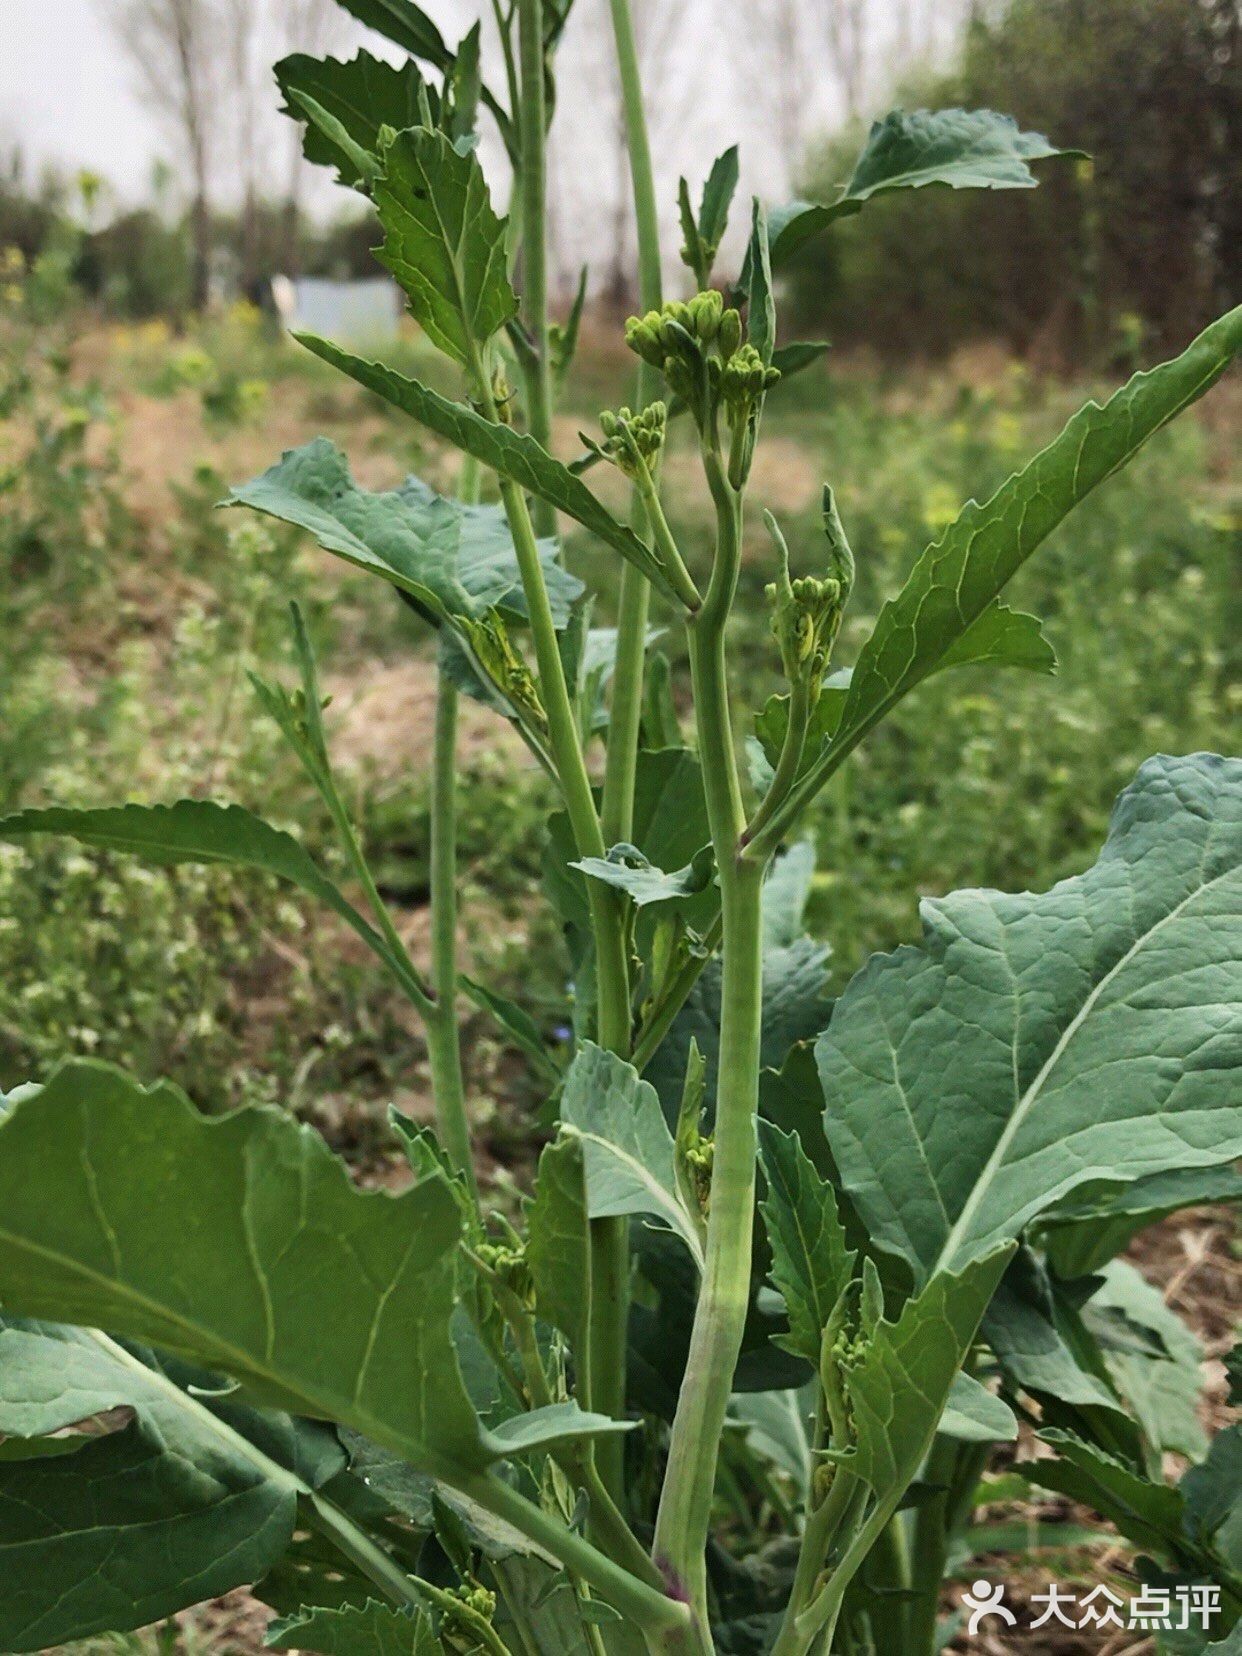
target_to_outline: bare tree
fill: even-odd
[[[259,138],[263,84],[257,72],[258,50],[263,10],[256,0],[224,0],[223,22],[228,34],[228,58],[236,117],[233,123],[237,150],[238,174],[242,191],[239,246],[241,286],[247,297],[254,297],[258,255]]]
[[[216,148],[215,121],[220,109],[214,81],[220,46],[220,15],[216,0],[115,0],[110,12],[119,36],[134,63],[150,106],[164,118],[182,151],[190,182],[192,258],[191,299],[196,309],[205,306],[209,291],[211,244],[211,181]]]
[[[283,54],[298,52],[320,55],[340,47],[354,30],[335,0],[284,0],[278,13],[279,51]],[[284,195],[283,223],[284,235],[284,265],[287,275],[297,275],[299,267],[299,228],[307,169],[302,153],[302,130],[299,122],[288,123],[289,163]]]
[[[850,121],[856,119],[861,112],[866,85],[870,16],[867,0],[827,0],[824,16],[825,33],[842,94],[845,114]]]

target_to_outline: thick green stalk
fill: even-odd
[[[612,843],[631,839],[634,782],[640,723],[650,585],[639,571],[628,563],[623,570],[618,617],[618,641],[613,686],[602,811],[606,838]],[[659,309],[663,300],[658,215],[640,71],[629,0],[610,0],[611,13],[624,116],[638,244],[640,309]],[[659,395],[660,377],[654,366],[640,360],[635,401],[641,410]],[[636,489],[632,522],[640,534],[646,522],[646,511]]]
[[[457,985],[456,811],[456,747],[458,692],[445,674],[438,675],[431,798],[431,949],[430,980],[435,1002],[426,1019],[426,1033],[439,1137],[455,1167],[464,1173],[472,1191],[477,1194],[462,1066],[456,1007]]]
[[[618,618],[618,632],[601,808],[603,834],[608,845],[632,839],[634,791],[640,730],[650,586],[645,577],[627,561],[622,573]],[[629,1222],[623,1218],[592,1221],[592,1406],[618,1418],[625,1408],[629,1303]],[[641,83],[628,0],[610,0],[620,77],[638,235],[642,307],[657,309],[661,302],[661,275],[657,211]],[[619,1438],[601,1440],[596,1449],[601,1477],[615,1499],[622,1499],[624,1442]],[[651,365],[639,364],[637,401],[640,408],[656,397],[659,382]],[[632,522],[641,534],[646,514],[636,491]],[[628,1055],[630,1030],[627,1023],[624,1047],[616,1049]]]
[[[498,1478],[484,1473],[454,1478],[454,1485],[486,1510],[508,1522],[583,1581],[642,1631],[650,1650],[663,1656],[711,1656],[711,1645],[699,1639],[686,1605],[634,1577],[577,1534]]]
[[[551,449],[551,394],[548,331],[548,294],[546,232],[546,113],[545,103],[542,0],[518,0],[521,158],[520,183],[522,226],[522,318],[533,347],[533,358],[523,364],[529,431],[545,449]],[[555,508],[538,496],[532,509],[538,534],[548,536],[556,533]]]
[[[701,611],[688,624],[700,757],[722,895],[723,937],[722,1010],[711,1192],[704,1273],[672,1435],[656,1528],[654,1559],[676,1589],[687,1594],[700,1627],[707,1627],[705,1554],[720,1443],[749,1301],[754,1198],[761,1011],[761,866],[738,855],[744,815],[731,727],[725,653],[725,629],[735,593],[740,556],[740,500],[725,479],[718,452],[709,447],[703,459],[717,509],[717,550],[711,583]]]

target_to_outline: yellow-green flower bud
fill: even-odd
[[[740,314],[736,308],[730,307],[721,315],[717,338],[717,342],[721,358],[726,361],[733,356],[741,344],[742,328]]]

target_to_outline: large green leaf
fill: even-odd
[[[353,1425],[417,1463],[437,1455],[474,1467],[492,1458],[463,1387],[449,1332],[460,1212],[447,1182],[429,1178],[397,1197],[359,1191],[315,1132],[272,1110],[247,1110],[207,1120],[167,1083],[144,1090],[107,1065],[75,1061],[62,1067],[40,1093],[13,1108],[0,1126],[0,1299],[16,1313],[103,1326],[198,1360],[237,1378],[261,1401]]]
[[[1035,1216],[1091,1181],[1121,1183],[1172,1168],[1215,1165],[1242,1154],[1242,1121],[1230,1095],[1242,1052],[1242,762],[1201,755],[1150,760],[1118,802],[1106,845],[1093,868],[1038,895],[967,891],[923,904],[924,944],[872,959],[846,989],[816,1050],[826,1101],[825,1128],[845,1185],[878,1244],[907,1256],[922,1281],[939,1265],[961,1264],[1020,1232]]]
[[[561,1102],[561,1125],[582,1143],[590,1217],[650,1215],[681,1238],[701,1268],[704,1256],[698,1231],[679,1199],[674,1167],[674,1144],[655,1090],[625,1061],[589,1042],[582,1045],[566,1076]]]
[[[62,834],[94,848],[129,854],[158,865],[221,863],[258,869],[295,884],[333,909],[403,978],[409,974],[381,936],[319,868],[298,841],[239,806],[186,798],[169,806],[136,804],[90,809],[55,807],[22,811],[0,819],[0,840],[21,840],[35,833]]]
[[[293,54],[276,63],[274,72],[286,104],[283,112],[304,121],[304,107],[297,102],[298,96],[308,97],[340,123],[353,143],[370,155],[378,156],[380,128],[386,126],[399,130],[422,123],[421,97],[426,96],[434,118],[440,103],[438,90],[426,84],[412,60],[394,65],[360,50],[350,61]],[[342,183],[353,186],[362,181],[362,173],[347,150],[333,143],[314,122],[307,122],[303,136],[303,151],[308,162],[336,166]]]
[[[784,263],[805,241],[836,220],[857,213],[868,199],[885,192],[939,185],[955,188],[1032,188],[1037,182],[1028,162],[1080,152],[1057,150],[1040,134],[1021,131],[1012,118],[992,111],[953,108],[936,111],[893,111],[875,123],[843,194],[832,204],[793,203],[772,215],[772,264]]]
[[[783,1297],[791,1326],[782,1344],[817,1368],[820,1360],[823,1331],[851,1275],[857,1255],[848,1249],[831,1184],[821,1178],[803,1151],[797,1135],[783,1133],[768,1120],[759,1121],[759,1148],[767,1189],[761,1209],[773,1258],[771,1278]]]
[[[270,1627],[264,1644],[272,1648],[321,1652],[328,1656],[437,1656],[443,1649],[426,1611],[401,1610],[372,1600],[364,1606],[349,1605],[338,1608],[307,1609],[281,1619]]]
[[[714,883],[715,869],[714,853],[710,845],[702,847],[685,867],[667,872],[653,864],[643,852],[631,844],[621,843],[610,848],[605,858],[592,857],[574,861],[570,865],[588,876],[627,894],[637,907],[683,901],[700,895]]]
[[[1072,418],[1059,436],[982,505],[971,501],[938,541],[925,550],[898,596],[886,603],[855,664],[845,705],[834,739],[837,749],[852,747],[900,698],[939,667],[959,663],[977,627],[991,634],[1000,619],[1009,633],[1021,627],[1027,648],[1038,651],[1029,620],[995,608],[998,593],[1050,532],[1093,489],[1128,462],[1148,438],[1209,389],[1221,377],[1242,344],[1242,306],[1207,327],[1180,357],[1135,377],[1102,407],[1091,401]]]
[[[452,402],[418,381],[410,380],[377,363],[358,358],[335,345],[309,334],[294,334],[306,348],[491,469],[551,503],[632,562],[671,599],[677,599],[652,551],[627,527],[618,521],[579,478],[553,457],[530,435],[488,420],[464,404]]]
[[[492,337],[517,313],[517,299],[508,278],[505,223],[494,213],[481,166],[474,149],[458,149],[444,133],[423,126],[399,131],[382,151],[383,170],[371,189],[386,239],[376,255],[407,293],[411,311],[431,341],[463,367],[473,369]]]
[[[973,1376],[963,1371],[954,1380],[938,1429],[940,1435],[962,1442],[983,1443],[1012,1442],[1019,1433],[1017,1420],[1009,1406]]]
[[[285,453],[279,463],[255,479],[232,490],[225,504],[246,506],[310,532],[322,547],[357,566],[375,572],[418,600],[440,619],[475,617],[494,607],[522,619],[527,612],[512,539],[501,507],[468,505],[440,496],[413,475],[394,491],[372,492],[359,487],[352,478],[346,457],[330,440],[321,437]],[[554,618],[563,627],[583,585],[558,564],[554,542],[539,542],[540,558]]]
[[[344,1465],[344,1454],[331,1431],[235,1403],[207,1373],[139,1348],[127,1349],[93,1330],[0,1319],[0,1433],[28,1434],[61,1430],[93,1414],[120,1407],[133,1412],[126,1428],[85,1440],[76,1453],[0,1464],[0,1643],[6,1651],[34,1651],[104,1631],[129,1630],[258,1578],[286,1551],[295,1529],[298,1497],[322,1486]]]

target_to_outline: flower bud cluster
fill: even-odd
[[[533,1309],[535,1301],[534,1283],[523,1249],[504,1242],[479,1241],[473,1249],[479,1261],[488,1268],[498,1285],[515,1295],[524,1308]]]
[[[748,343],[739,347],[722,365],[720,377],[720,391],[722,399],[729,411],[731,425],[746,420],[753,406],[781,377],[779,369],[765,365],[761,356],[754,346]]]
[[[700,1137],[684,1151],[685,1164],[690,1175],[699,1209],[704,1219],[708,1218],[710,1213],[711,1186],[714,1161],[714,1140],[710,1137]]]
[[[656,401],[635,415],[627,406],[615,412],[602,411],[598,420],[605,439],[602,444],[590,444],[594,449],[632,479],[640,477],[645,469],[650,470],[664,443],[666,431],[667,407],[663,401]]]
[[[756,348],[743,342],[743,322],[737,308],[726,307],[721,293],[708,288],[686,301],[670,301],[661,309],[628,319],[625,330],[626,343],[645,361],[658,368],[672,391],[688,403],[701,428],[706,426],[717,408],[723,406],[734,429],[748,425],[762,395],[779,379],[779,370],[766,366]]]

